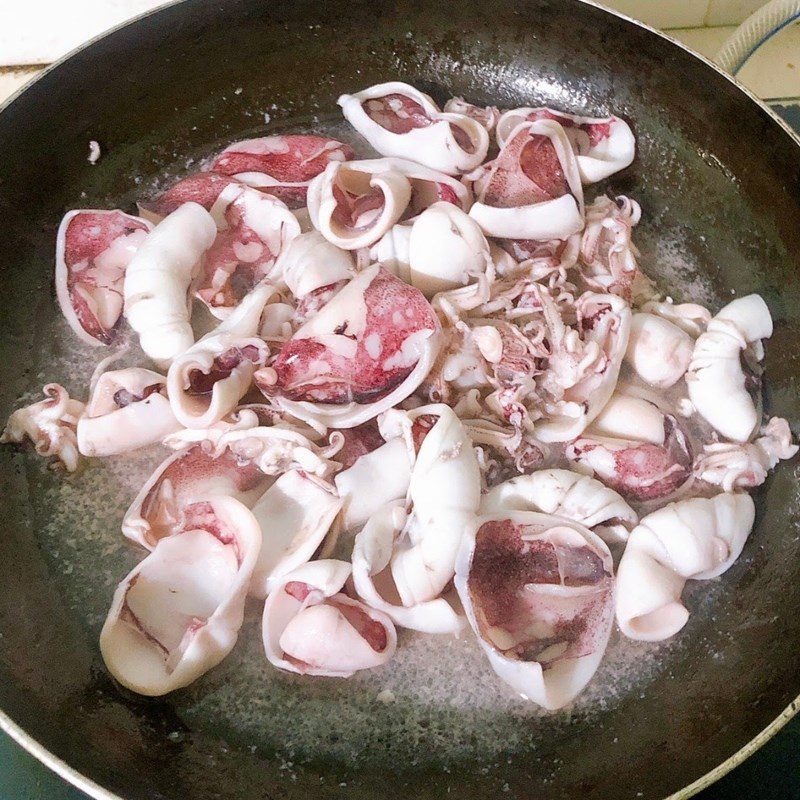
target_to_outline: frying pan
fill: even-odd
[[[115,584],[140,556],[121,540],[118,521],[135,489],[124,461],[92,466],[75,479],[52,474],[32,455],[1,448],[3,523],[0,539],[0,723],[25,746],[93,796],[179,800],[274,798],[467,798],[659,798],[710,781],[709,773],[792,712],[800,689],[800,504],[795,463],[783,464],[757,493],[758,520],[742,557],[722,579],[689,589],[690,623],[669,645],[613,645],[592,690],[569,712],[547,715],[520,710],[468,647],[441,639],[426,640],[428,671],[416,678],[412,663],[393,703],[378,703],[370,680],[313,682],[274,673],[259,654],[258,608],[250,609],[238,647],[222,665],[189,689],[149,703],[118,691],[102,665],[96,641]],[[610,189],[637,197],[646,213],[637,233],[645,267],[680,299],[720,304],[735,294],[760,292],[777,320],[766,361],[766,410],[800,422],[800,273],[800,146],[768,110],[718,70],[653,31],[587,4],[557,0],[462,0],[456,4],[399,0],[229,0],[190,0],[153,13],[92,43],[43,75],[0,113],[0,411],[5,418],[19,396],[54,378],[81,392],[90,355],[72,344],[55,304],[51,278],[55,228],[68,207],[131,207],[135,199],[229,140],[271,131],[333,128],[338,94],[392,78],[409,81],[440,100],[453,94],[502,106],[545,104],[595,115],[613,111],[632,121],[639,156],[633,167],[611,179]],[[100,141],[104,157],[93,167],[86,160],[89,139]],[[463,646],[463,675],[448,651]]]

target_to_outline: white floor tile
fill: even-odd
[[[765,99],[800,97],[800,22],[780,32],[758,50],[748,61],[739,74],[740,80],[759,96]],[[699,28],[671,30],[668,33],[702,54],[711,58],[731,33],[735,30],[735,25],[715,28]]]
[[[737,25],[765,4],[766,0],[710,0],[708,10],[704,22],[706,26],[716,26]]]
[[[22,68],[0,68],[0,105],[12,94],[41,70],[37,68],[20,67]]]
[[[709,0],[599,0],[601,4],[614,9],[657,28],[676,28],[702,26],[708,9]]]
[[[138,14],[164,4],[165,0],[26,0],[22,2],[3,0],[0,4],[0,66],[48,63],[55,60],[94,36]]]

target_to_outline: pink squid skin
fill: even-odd
[[[350,468],[360,457],[374,451],[386,443],[379,430],[377,421],[373,419],[354,428],[341,430],[340,432],[344,438],[344,444],[334,458],[341,464],[343,470]]]
[[[585,132],[589,139],[590,147],[594,147],[602,141],[610,136],[611,121],[595,123],[578,123],[569,115],[560,113],[547,108],[542,108],[532,111],[524,118],[528,121],[534,121],[538,119],[549,119],[557,122],[564,128],[577,128]]]
[[[571,193],[564,171],[553,144],[548,137],[538,134],[530,134],[523,131],[509,141],[492,164],[492,170],[480,195],[484,203],[497,208],[509,208],[547,201]]]
[[[116,323],[122,313],[122,292],[124,277],[124,269],[104,269],[96,264],[96,260],[118,240],[139,232],[148,233],[151,227],[144,221],[118,211],[106,212],[80,211],[71,218],[64,232],[63,257],[67,272],[66,287],[70,304],[80,325],[87,334],[101,344],[109,344],[114,340]],[[113,324],[104,326],[80,291],[81,287],[90,294],[103,293],[118,297],[119,311]]]
[[[414,334],[427,330],[436,331],[440,327],[435,314],[422,293],[381,268],[365,290],[366,324],[364,331],[350,337],[356,340],[355,357],[349,358],[333,352],[322,342],[313,338],[293,338],[285,343],[272,367],[277,377],[276,385],[258,385],[266,395],[278,393],[292,400],[341,404],[350,402],[365,403],[375,402],[401,383],[412,371],[415,365],[387,366],[388,361],[399,356],[407,339]],[[346,337],[348,321],[344,320],[335,333]],[[370,354],[369,346],[379,339],[380,352]]]
[[[298,326],[304,322],[316,313],[333,298],[335,294],[347,284],[348,280],[342,280],[318,288],[313,290],[298,300],[293,317],[294,324]]]
[[[363,104],[364,111],[375,123],[394,134],[404,134],[416,129],[428,127],[438,120],[430,118],[422,105],[415,100],[405,95],[397,93],[392,93],[380,98],[367,99]],[[474,147],[471,138],[458,126],[451,123],[450,127],[457,144],[469,153],[474,152]]]
[[[261,357],[256,347],[252,346],[246,346],[242,348],[235,347],[221,354],[214,359],[211,370],[207,373],[194,369],[189,376],[189,382],[188,395],[200,395],[211,394],[214,384],[229,377],[236,367],[245,360],[250,360],[257,364],[261,363]]]
[[[239,498],[250,493],[257,494],[261,487],[265,489],[270,479],[254,464],[241,465],[235,455],[227,451],[215,458],[204,451],[201,445],[195,445],[170,462],[142,500],[138,514],[150,527],[144,537],[150,546],[154,546],[160,539],[186,527],[187,512],[198,500],[217,495],[231,495]]]
[[[148,214],[159,217],[165,217],[187,202],[196,202],[208,211],[213,206],[223,189],[232,184],[240,184],[237,180],[226,175],[209,172],[201,172],[189,176],[181,180],[152,201],[140,204],[141,209]]]
[[[595,651],[593,630],[595,619],[602,615],[610,597],[612,576],[597,553],[587,545],[579,548],[561,549],[544,540],[526,541],[523,537],[525,529],[509,520],[493,520],[485,523],[478,532],[468,582],[469,591],[482,628],[505,630],[516,642],[510,649],[498,648],[504,655],[524,661],[540,661],[544,669],[564,658],[577,658]],[[554,621],[547,611],[547,601],[527,592],[528,585],[576,587],[604,586],[608,589],[578,609],[576,613]],[[528,633],[531,617],[541,613],[549,620],[554,635],[541,639]],[[566,644],[565,650],[549,660],[541,660],[540,655],[555,644]]]
[[[279,183],[306,183],[321,173],[330,161],[348,161],[356,156],[349,145],[322,136],[300,134],[266,137],[234,143],[221,152],[210,167],[213,172],[228,175],[247,173],[263,173]],[[306,186],[275,186],[258,187],[281,200],[292,210],[306,205]]]
[[[578,438],[566,448],[567,459],[592,464],[590,460],[593,451],[598,450],[613,459],[614,473],[597,475],[606,485],[615,490],[628,500],[641,501],[660,499],[673,493],[691,477],[693,459],[690,447],[684,435],[673,418],[668,416],[665,420],[665,444],[659,445],[648,442],[639,442],[607,440],[594,440],[590,437]]]

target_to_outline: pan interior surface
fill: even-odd
[[[0,450],[5,525],[0,552],[7,566],[0,587],[0,707],[51,751],[109,790],[130,798],[341,797],[439,797],[451,790],[463,796],[661,798],[696,779],[736,751],[773,719],[800,692],[800,602],[797,474],[793,463],[783,465],[759,492],[757,524],[741,558],[722,580],[690,586],[686,598],[693,615],[680,637],[662,646],[614,640],[593,683],[570,712],[544,714],[515,696],[495,677],[471,638],[401,636],[398,656],[388,668],[345,681],[305,679],[273,671],[262,655],[257,604],[250,607],[237,647],[224,663],[188,689],[160,701],[147,701],[119,692],[102,665],[96,643],[115,585],[141,556],[118,532],[122,513],[164,451],[94,463],[74,478],[51,472],[32,453]],[[800,153],[788,135],[731,83],[657,36],[579,2],[463,2],[455,10],[433,3],[232,1],[224,6],[192,0],[158,12],[101,40],[47,74],[0,115],[0,267],[4,290],[0,327],[0,415],[53,379],[80,396],[99,355],[76,342],[58,311],[51,285],[55,229],[67,208],[131,208],[232,140],[274,132],[311,130],[346,136],[334,103],[339,94],[385,80],[406,80],[441,100],[451,95],[502,106],[545,104],[594,115],[615,112],[633,122],[639,154],[633,167],[592,190],[631,194],[645,212],[635,235],[645,271],[676,299],[719,306],[732,296],[755,291],[766,297],[777,325],[767,349],[766,410],[797,423],[800,319]],[[89,139],[99,141],[104,157],[93,167],[87,160]]]

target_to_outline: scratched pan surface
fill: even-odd
[[[740,561],[719,581],[696,587],[688,595],[693,614],[684,632],[666,647],[614,643],[593,688],[570,713],[542,716],[515,699],[492,676],[469,640],[407,639],[394,666],[351,682],[303,680],[271,671],[260,653],[257,607],[251,608],[239,645],[225,663],[189,689],[160,702],[144,702],[118,692],[100,661],[96,639],[114,585],[140,555],[121,540],[119,519],[142,477],[159,455],[92,466],[68,480],[48,472],[34,456],[0,449],[0,708],[44,747],[108,791],[126,798],[380,798],[432,797],[660,798],[692,782],[743,747],[800,693],[800,552],[796,464],[783,464],[758,494],[758,522]],[[766,112],[714,70],[655,34],[578,2],[337,2],[236,0],[224,4],[197,0],[172,6],[98,41],[52,70],[0,114],[0,416],[49,378],[64,380],[79,396],[98,354],[80,350],[59,318],[51,283],[55,227],[67,207],[130,207],[135,196],[226,141],[271,130],[335,127],[337,94],[399,77],[442,99],[451,94],[503,106],[547,104],[594,114],[612,110],[635,122],[639,151],[635,167],[612,179],[612,189],[632,193],[646,210],[638,235],[646,268],[679,298],[719,304],[733,293],[762,292],[777,320],[767,359],[767,407],[797,425],[800,321],[800,149]],[[86,162],[88,140],[99,140],[105,156],[93,167]],[[375,699],[383,688],[391,690],[394,703]]]

